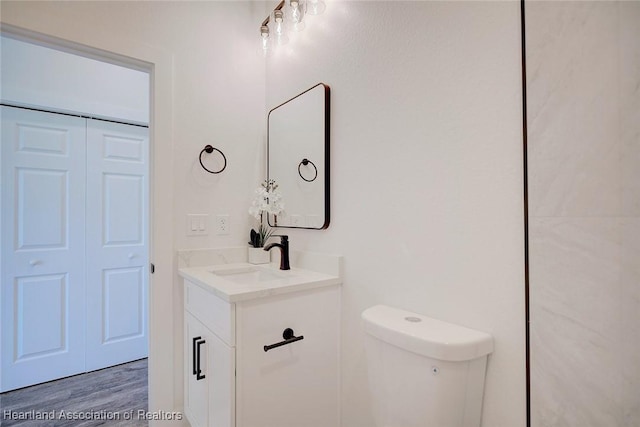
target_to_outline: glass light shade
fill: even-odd
[[[281,10],[275,10],[274,15],[273,22],[270,24],[272,29],[272,33],[274,37],[274,40],[277,45],[283,45],[288,43],[289,39],[286,33],[286,29],[284,17],[284,12]]]
[[[324,1],[322,0],[307,0],[307,8],[306,13],[310,15],[317,15],[322,14],[325,10],[326,9],[326,5]]]
[[[294,23],[294,29],[296,29],[296,24],[298,24],[298,28],[304,28],[299,24],[303,23],[304,16],[306,12],[306,0],[289,0],[289,16],[290,20]]]
[[[270,33],[269,29],[267,25],[263,25],[260,29],[261,40],[260,43],[260,51],[265,55],[267,55],[270,50],[271,46],[271,42]]]

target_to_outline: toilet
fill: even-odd
[[[384,305],[376,305],[365,310],[362,314],[369,381],[376,427],[480,427],[487,356],[493,351],[493,339],[489,334]]]

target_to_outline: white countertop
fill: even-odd
[[[220,298],[231,303],[270,296],[334,285],[339,285],[342,281],[340,277],[299,268],[291,268],[291,270],[279,270],[278,265],[274,264],[253,265],[248,263],[235,263],[230,264],[179,268],[179,275],[185,279],[213,293]],[[257,277],[259,273],[266,277],[259,280],[240,279],[241,275],[235,275],[231,273],[247,271],[254,272]]]

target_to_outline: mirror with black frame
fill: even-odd
[[[268,115],[267,164],[267,178],[277,184],[284,206],[284,211],[276,216],[270,215],[268,220],[271,227],[279,227],[313,229],[326,229],[329,225],[329,120],[330,88],[321,82],[272,109]]]

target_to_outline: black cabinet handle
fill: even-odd
[[[205,340],[201,340],[196,342],[197,358],[196,378],[197,380],[201,380],[205,378],[205,375],[201,375],[201,369],[200,364],[201,360],[200,355],[201,357],[201,345],[205,343]]]
[[[299,337],[294,336],[294,331],[290,328],[288,328],[283,331],[283,335],[284,341],[279,342],[274,344],[264,346],[264,351],[266,352],[272,349],[292,343],[304,339],[304,336],[297,336]]]
[[[198,337],[194,337],[192,340],[192,366],[193,370],[192,374],[197,376],[197,369],[196,367],[198,359],[196,349],[196,342],[202,338],[199,335]]]

